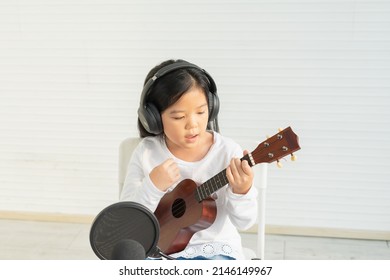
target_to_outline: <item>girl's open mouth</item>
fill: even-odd
[[[198,134],[194,134],[196,135],[186,135],[185,138],[187,142],[191,142],[191,143],[196,141],[198,137]]]

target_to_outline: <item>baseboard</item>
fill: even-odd
[[[31,212],[21,211],[0,211],[0,219],[20,220],[37,221],[52,222],[75,223],[86,223],[90,224],[93,222],[94,216],[88,215],[73,214],[51,213]]]
[[[304,236],[321,237],[343,238],[354,239],[358,239],[381,240],[390,240],[390,232],[386,231],[360,230],[351,229],[331,228],[304,227],[293,226],[267,225],[265,227],[265,234],[288,235]],[[256,225],[244,232],[253,233],[257,233],[257,225]]]
[[[302,227],[291,226],[265,225],[265,234],[292,235],[302,236],[325,237],[346,238],[357,239],[388,240],[390,240],[390,232],[382,231],[361,230],[330,228]],[[95,217],[90,215],[71,214],[53,213],[30,212],[12,211],[0,211],[0,219],[20,220],[37,221],[52,222],[75,223],[81,223],[92,224]],[[248,233],[257,233],[257,225],[256,225],[246,231]]]

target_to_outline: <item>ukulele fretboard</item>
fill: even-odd
[[[228,180],[226,174],[226,169],[223,170],[210,179],[201,185],[197,187],[195,194],[195,199],[199,202],[200,202],[209,197],[215,192],[219,189],[228,184]],[[239,160],[247,160],[250,166],[252,166],[255,164],[251,158],[251,154],[248,154],[243,157]]]
[[[200,202],[209,197],[215,192],[219,189],[228,184],[228,180],[226,174],[226,169],[225,169],[201,185],[197,187],[195,194],[195,197],[198,202]]]

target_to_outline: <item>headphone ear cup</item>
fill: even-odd
[[[140,121],[147,132],[157,135],[162,133],[163,131],[163,127],[161,118],[160,114],[158,110],[153,104],[149,103],[144,106],[139,108],[138,112],[138,116]]]
[[[219,99],[217,95],[210,92],[209,92],[208,96],[209,114],[209,122],[214,121],[217,117],[219,112],[220,102],[219,104]]]

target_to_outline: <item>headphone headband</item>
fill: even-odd
[[[216,85],[214,81],[208,72],[194,64],[181,60],[182,61],[175,62],[162,68],[155,73],[145,84],[142,91],[141,96],[140,103],[140,107],[145,105],[146,98],[152,86],[157,79],[167,74],[176,70],[190,68],[194,68],[199,70],[203,72],[206,76],[209,82],[209,91],[214,94],[216,95],[217,91]]]
[[[167,74],[180,69],[185,69],[192,68],[197,69],[203,72],[208,80],[209,86],[209,92],[206,92],[206,97],[208,101],[209,111],[209,123],[215,120],[218,114],[219,108],[219,100],[217,94],[217,90],[216,85],[212,77],[203,69],[194,64],[190,63],[186,61],[181,60],[163,67],[154,74],[145,84],[141,94],[140,103],[138,111],[138,117],[145,130],[152,134],[157,135],[163,133],[163,127],[161,118],[160,113],[155,105],[151,103],[146,102],[147,97],[155,81]]]

